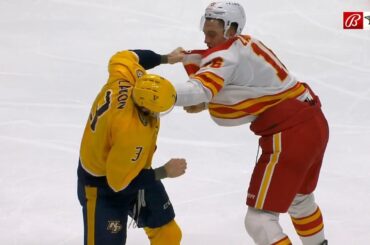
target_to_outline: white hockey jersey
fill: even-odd
[[[310,96],[308,90],[292,76],[271,50],[266,47],[262,42],[249,36],[236,36],[223,44],[211,49],[189,51],[182,61],[189,76],[188,84],[198,84],[201,89],[196,92],[180,88],[178,92],[178,101],[175,105],[182,106],[194,105],[200,102],[207,102],[209,111],[212,118],[217,124],[224,126],[234,126],[239,125],[253,121],[257,116],[269,108],[288,98],[296,98],[302,101],[306,99]],[[203,93],[202,101],[198,99],[190,99],[197,93]]]

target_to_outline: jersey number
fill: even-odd
[[[272,66],[276,71],[277,76],[278,76],[281,81],[285,80],[288,75],[287,70],[285,67],[271,50],[261,43],[252,42],[251,46],[253,50],[258,56],[262,56],[264,60]]]
[[[136,150],[135,157],[130,160],[132,161],[137,161],[141,155],[143,148],[144,147],[139,146],[135,148],[137,149]]]
[[[93,113],[93,110],[91,111],[90,116],[90,126],[93,132],[94,130],[95,132],[97,122],[98,122],[99,117],[101,117],[109,108],[111,101],[111,100],[110,96],[112,92],[109,90],[107,90],[105,96],[105,102],[101,107],[97,106],[96,110],[95,108],[95,113]]]

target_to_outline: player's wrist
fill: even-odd
[[[161,59],[160,60],[161,64],[167,64],[168,62],[168,55],[161,55]]]
[[[167,170],[166,172],[165,166],[160,166],[162,167],[159,167],[155,169],[154,170],[155,178],[156,180],[160,180],[168,177],[167,174]]]

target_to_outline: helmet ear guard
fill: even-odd
[[[204,14],[201,19],[201,28],[202,30],[205,22],[207,18],[214,19],[218,19],[224,21],[224,35],[227,39],[226,33],[231,26],[232,23],[237,23],[238,26],[236,32],[240,35],[246,23],[246,20],[244,8],[240,4],[236,2],[225,2],[213,2],[207,6]]]
[[[145,74],[137,80],[132,92],[133,99],[136,105],[143,107],[152,112],[157,113],[168,111],[169,109],[173,107],[176,101],[176,92],[174,86],[166,79],[158,75],[152,74]]]

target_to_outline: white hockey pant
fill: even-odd
[[[279,223],[279,213],[261,210],[249,207],[245,218],[245,227],[248,233],[254,240],[255,244],[260,245],[270,245],[286,237],[286,234],[284,234],[282,228]],[[313,194],[305,195],[298,195],[294,199],[288,211],[288,212],[293,219],[298,219],[310,216],[316,211],[318,207],[315,202]],[[311,236],[300,236],[302,241],[303,245],[320,245],[325,239],[323,228],[321,231]]]

